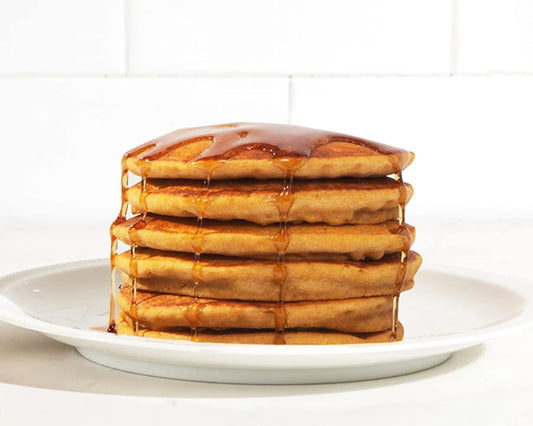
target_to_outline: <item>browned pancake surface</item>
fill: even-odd
[[[270,180],[264,181],[247,179],[224,181],[212,181],[207,190],[204,182],[191,180],[160,179],[146,180],[144,198],[148,212],[179,217],[200,217],[221,220],[230,220],[241,219],[265,225],[280,222],[280,211],[290,202],[287,222],[324,222],[332,225],[366,223],[378,223],[397,218],[402,185],[391,178],[357,179],[345,179],[304,181],[294,180],[290,188],[290,201],[287,199],[288,183],[281,180]],[[135,211],[142,211],[141,194],[141,184],[139,183],[128,190],[127,197]],[[407,203],[412,195],[412,187],[407,185]]]
[[[275,329],[280,313],[278,304],[272,303],[209,299],[199,298],[196,302],[194,297],[137,291],[137,302],[132,310],[132,290],[130,285],[122,285],[117,297],[117,301],[121,309],[150,328],[187,327],[265,329]],[[371,297],[330,301],[294,302],[283,304],[285,329],[298,328],[321,328],[350,333],[365,333],[382,331],[390,327],[392,311],[392,296],[376,296]]]
[[[283,287],[282,297],[284,301],[334,300],[393,294],[393,285],[400,272],[399,254],[394,254],[377,261],[352,261],[347,259],[340,261],[304,261],[288,258],[285,262],[287,274]],[[200,280],[196,290],[198,297],[208,298],[276,302],[279,298],[279,286],[274,278],[275,261],[256,260],[206,255],[201,258]],[[145,249],[139,249],[136,254],[137,289],[155,292],[191,296],[195,295],[195,287],[193,277],[194,258],[193,254],[175,253]],[[414,276],[423,261],[416,252],[410,252],[403,290],[412,289]],[[123,282],[129,281],[131,258],[129,251],[117,257],[117,265],[123,272]]]
[[[270,344],[279,342],[279,335],[272,331],[250,330],[219,330],[201,329],[194,338],[189,329],[179,328],[163,330],[155,330],[147,328],[141,324],[138,334],[139,336],[172,340],[192,340],[199,342],[234,344]],[[390,330],[373,333],[350,334],[325,330],[290,330],[283,333],[283,342],[288,345],[313,345],[346,344],[379,343],[392,341]],[[116,328],[118,334],[135,335],[132,322],[125,314],[121,314],[118,320]],[[404,332],[403,326],[399,324],[395,341],[402,340]]]
[[[287,254],[317,253],[348,253],[352,259],[358,260],[365,258],[380,259],[383,255],[400,252],[408,243],[408,237],[397,233],[398,226],[396,221],[388,221],[380,224],[331,226],[324,224],[291,224],[288,228],[288,237]],[[201,242],[203,253],[245,257],[277,256],[278,250],[275,242],[279,232],[279,225],[262,226],[242,221],[223,222],[207,220],[203,222]],[[145,225],[136,231],[136,244],[142,247],[173,251],[194,253],[194,245],[197,241],[198,224],[197,220],[154,215],[148,215],[145,220]],[[128,230],[139,218],[134,217],[114,227],[113,234],[124,243],[130,244],[130,235]],[[415,229],[409,226],[411,233],[414,238]]]

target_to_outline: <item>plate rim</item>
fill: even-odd
[[[455,350],[472,346],[516,332],[533,327],[533,285],[510,276],[460,267],[435,264],[428,265],[424,270],[448,275],[480,280],[515,292],[523,298],[525,303],[522,310],[517,316],[483,328],[460,333],[430,336],[409,341],[382,343],[332,345],[286,345],[227,344],[181,341],[173,341],[143,337],[115,335],[98,331],[78,329],[48,322],[31,316],[2,294],[2,287],[12,282],[31,278],[50,272],[70,271],[76,269],[108,265],[109,260],[105,258],[96,258],[55,264],[19,271],[0,277],[0,320],[13,325],[38,332],[76,347],[84,347],[66,341],[61,338],[94,343],[117,349],[125,345],[143,350],[161,350],[180,353],[209,355],[214,354],[226,356],[240,355],[268,357],[326,356],[381,355],[394,354],[398,356],[420,350],[431,351]]]

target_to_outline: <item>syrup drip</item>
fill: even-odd
[[[126,157],[123,157],[121,165],[121,206],[119,214],[110,227],[110,235],[111,243],[110,252],[111,274],[110,301],[109,320],[107,332],[116,333],[115,326],[116,328],[115,318],[116,296],[115,292],[116,290],[116,261],[118,245],[117,239],[113,233],[114,228],[125,221],[128,207],[128,203],[126,195],[126,191],[128,186],[128,172],[126,164]]]
[[[116,285],[116,265],[117,247],[118,243],[116,238],[113,234],[113,229],[118,223],[118,216],[111,226],[110,230],[111,244],[110,250],[111,252],[110,256],[111,266],[111,279],[110,294],[109,317],[108,326],[107,331],[111,333],[116,333],[115,326],[115,313],[116,297],[115,293]]]
[[[273,270],[273,280],[278,289],[277,305],[274,309],[274,327],[275,331],[274,340],[274,344],[285,344],[284,333],[286,322],[286,315],[283,297],[283,290],[287,275],[287,267],[285,263],[285,255],[289,242],[289,236],[287,230],[287,222],[283,220],[280,224],[278,233],[273,238],[277,251],[277,260]]]
[[[213,168],[208,174],[204,182],[204,187],[200,195],[191,201],[197,210],[197,229],[191,241],[194,253],[194,262],[192,270],[192,278],[194,287],[193,294],[193,302],[186,306],[185,315],[191,329],[191,340],[198,341],[198,332],[199,316],[203,309],[198,302],[199,298],[198,294],[198,290],[201,280],[201,256],[203,249],[203,223],[205,212],[209,199],[209,190],[212,172]]]
[[[391,340],[396,340],[397,334],[399,307],[399,298],[405,281],[410,247],[412,243],[412,236],[405,222],[405,207],[407,200],[407,188],[403,181],[402,173],[400,172],[394,175],[394,179],[400,184],[399,188],[400,192],[399,196],[398,213],[398,225],[396,230],[396,234],[405,236],[405,242],[401,248],[399,268],[396,279],[393,285],[393,304],[391,324]]]
[[[289,213],[294,201],[294,195],[292,187],[294,173],[299,168],[307,161],[307,157],[291,158],[277,158],[273,157],[273,163],[284,172],[284,177],[282,190],[272,199],[279,213],[279,225],[278,232],[271,237],[275,245],[277,253],[277,260],[273,270],[273,282],[278,288],[278,293],[277,304],[274,310],[274,325],[275,331],[273,344],[286,344],[284,333],[287,321],[283,293],[284,286],[288,274],[285,262],[285,257],[288,246],[290,242],[290,236],[288,232],[288,221]]]
[[[135,222],[128,227],[128,237],[130,245],[130,251],[129,274],[132,281],[131,289],[132,287],[131,301],[129,311],[129,315],[132,319],[134,324],[134,334],[138,335],[139,328],[137,310],[137,289],[138,271],[137,256],[136,252],[138,247],[137,243],[138,231],[142,229],[146,226],[146,216],[147,212],[146,205],[146,175],[143,174],[141,182],[141,190],[139,198],[139,203],[141,207],[142,211]]]
[[[150,163],[146,161],[139,161],[137,164],[142,173],[141,182],[141,190],[139,199],[139,203],[141,207],[141,213],[133,223],[128,228],[128,236],[130,247],[130,253],[129,272],[132,282],[132,291],[129,315],[132,319],[134,324],[134,334],[137,335],[139,327],[137,317],[137,279],[138,275],[137,258],[136,252],[137,248],[137,235],[138,231],[146,226],[145,220],[147,212],[146,198],[147,194],[146,189],[146,177],[149,171]],[[125,155],[122,160],[121,193],[121,208],[118,216],[112,224],[110,229],[111,241],[111,288],[109,326],[107,331],[116,333],[115,315],[116,297],[115,293],[116,289],[116,262],[118,242],[113,233],[114,228],[121,223],[125,222],[129,204],[127,199],[128,179],[128,169],[126,164],[127,156]]]

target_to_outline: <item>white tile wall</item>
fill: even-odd
[[[238,120],[284,122],[287,115],[287,80],[283,78],[250,78],[154,79],[78,78],[74,79],[54,78],[0,78],[0,102],[2,161],[1,173],[3,178],[1,218],[64,217],[68,220],[74,220],[81,215],[91,219],[110,218],[116,215],[119,202],[120,160],[123,153],[132,147],[180,127],[217,122],[230,122]]]
[[[414,184],[415,196],[409,210],[416,214],[447,214],[473,216],[515,215],[522,213],[533,214],[533,199],[529,183],[533,153],[533,129],[531,125],[533,90],[533,77],[389,78],[372,78],[320,79],[299,77],[294,80],[293,123],[342,131],[410,149],[416,153],[417,158],[405,174],[406,180]]]
[[[355,2],[350,0],[273,0],[261,3],[244,0],[209,1],[166,0],[155,2],[148,0],[133,0],[128,3],[130,36],[129,61],[131,74],[174,73],[304,73],[448,73],[449,66],[451,17],[451,0],[435,0],[430,2],[423,0],[368,0]]]
[[[249,120],[297,123],[348,132],[410,148],[417,152],[417,160],[407,174],[418,192],[410,208],[414,214],[432,213],[482,215],[516,215],[533,213],[528,181],[531,162],[533,100],[533,3],[526,0],[359,0],[300,0],[260,2],[203,0],[195,2],[180,0],[79,0],[75,2],[64,0],[0,0],[0,143],[4,160],[0,174],[6,181],[0,221],[8,217],[30,218],[37,214],[55,219],[59,211],[67,217],[106,218],[114,216],[117,202],[119,158],[127,148],[175,128],[213,122]],[[518,76],[495,77],[500,71]]]
[[[458,2],[457,19],[458,42],[457,49],[457,71],[468,73],[499,72],[533,72],[533,2],[529,0],[462,0]]]
[[[76,73],[119,74],[124,72],[124,19],[123,0],[100,0],[82,1],[60,0],[0,0],[0,74]]]

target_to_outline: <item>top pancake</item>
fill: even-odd
[[[296,126],[258,123],[234,123],[220,125],[181,129],[155,139],[126,153],[124,157],[125,165],[131,173],[151,178],[210,179],[238,179],[242,178],[275,179],[289,175],[305,179],[348,177],[378,177],[400,172],[412,162],[414,154],[408,151],[348,135]]]

